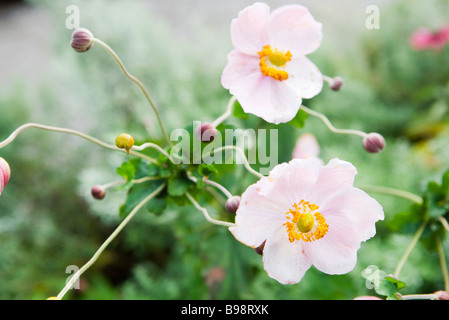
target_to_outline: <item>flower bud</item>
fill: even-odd
[[[91,190],[91,194],[93,197],[94,198],[100,200],[104,198],[106,194],[106,192],[103,187],[99,185],[94,185]]]
[[[93,39],[94,37],[92,33],[88,30],[84,28],[78,28],[73,32],[71,41],[71,45],[74,50],[78,52],[85,52],[89,50],[92,47],[93,43]]]
[[[370,133],[363,139],[362,143],[365,150],[371,153],[377,153],[383,150],[386,144],[385,140],[382,135],[381,135],[377,133]]]
[[[195,133],[198,139],[206,143],[212,142],[217,134],[217,131],[215,127],[210,123],[203,123],[197,127]]]
[[[266,239],[259,247],[255,248],[254,249],[257,254],[262,255],[263,255],[264,245],[265,247]]]
[[[121,149],[125,149],[129,154],[129,150],[133,147],[134,143],[134,140],[132,136],[128,134],[125,133],[118,135],[115,141],[117,147]]]
[[[343,78],[337,76],[332,79],[333,80],[331,84],[330,83],[330,88],[335,91],[339,91],[342,87],[344,82]]]
[[[442,290],[434,292],[435,296],[436,294],[438,298],[438,300],[449,300],[449,293],[447,291],[443,291]]]
[[[234,196],[230,198],[229,198],[226,203],[225,206],[227,211],[232,214],[235,214],[239,206],[241,199],[241,197],[239,196]]]
[[[1,157],[0,158],[0,195],[8,182],[10,178],[11,172],[9,165],[6,161],[6,160]]]

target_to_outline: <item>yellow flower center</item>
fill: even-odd
[[[260,58],[260,62],[259,64],[261,72],[264,76],[269,76],[276,80],[282,81],[288,79],[288,73],[283,69],[287,62],[291,60],[292,55],[289,50],[285,53],[276,49],[272,49],[270,45],[266,45],[260,52],[258,52]]]
[[[294,242],[296,240],[302,240],[306,242],[314,241],[323,238],[328,231],[329,227],[321,213],[318,212],[319,207],[304,200],[300,200],[299,204],[295,203],[292,208],[286,214],[289,221],[283,224],[287,227],[286,228],[290,242]]]

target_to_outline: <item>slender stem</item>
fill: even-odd
[[[135,83],[137,84],[145,96],[151,107],[155,113],[158,123],[165,139],[170,146],[172,146],[172,142],[169,139],[164,127],[158,110],[155,104],[151,98],[148,92],[144,86],[139,79],[129,73],[121,60],[112,48],[102,41],[94,37],[93,41],[103,47],[115,60],[125,75]]]
[[[359,130],[349,129],[338,129],[334,127],[326,116],[320,113],[310,109],[303,105],[300,108],[309,114],[316,117],[320,118],[332,132],[340,134],[345,134],[356,135],[360,136],[364,139],[367,135],[368,134],[364,132]]]
[[[65,133],[78,136],[96,144],[102,147],[116,151],[122,152],[126,152],[126,150],[117,148],[115,145],[109,144],[83,133],[71,129],[49,126],[33,123],[28,123],[19,127],[6,139],[0,143],[0,149],[6,146],[15,140],[16,137],[26,129],[31,128],[36,128],[48,131],[58,132]],[[130,150],[130,154],[132,154],[136,156],[156,164],[159,163],[154,159],[141,153]]]
[[[218,152],[222,150],[224,150],[233,149],[239,152],[242,156],[244,160],[244,165],[247,170],[254,175],[259,178],[259,179],[265,177],[251,167],[245,154],[241,149],[236,146],[230,145],[227,146],[225,146],[214,149],[214,152]]]
[[[165,183],[164,183],[139,203],[120,224],[95,253],[91,259],[73,275],[66,285],[58,295],[57,298],[61,300],[67,292],[85,271],[95,262],[110,243],[114,239],[133,217],[142,207],[163,190]]]
[[[438,219],[446,230],[449,232],[449,224],[448,222],[444,217],[440,216],[439,215]]]
[[[231,198],[233,195],[222,185],[218,183],[207,179],[203,179],[203,180],[205,183],[210,185],[213,186],[221,191],[227,198]]]
[[[138,179],[134,179],[130,181],[134,184],[135,184],[144,183],[142,182],[158,180],[162,179],[161,177],[157,177],[157,176],[152,177],[148,176],[150,177],[145,177]],[[128,181],[124,180],[119,180],[121,181],[116,181],[107,183],[102,185],[102,188],[106,189],[117,186],[125,184]]]
[[[231,198],[233,196],[225,187],[218,183],[208,179],[204,178],[203,177],[203,182],[212,186],[220,190],[227,198]],[[190,172],[187,172],[187,177],[191,180],[196,183],[198,180],[196,177],[192,176]]]
[[[207,210],[199,205],[197,201],[187,192],[186,195],[188,198],[196,208],[202,212],[207,221],[212,223],[218,225],[229,227],[231,227],[235,226],[235,224],[228,222],[217,220],[210,217]]]
[[[411,294],[409,295],[401,295],[401,300],[437,300],[439,299],[438,295],[434,294]]]
[[[427,224],[427,221],[424,221],[420,226],[414,236],[412,240],[401,259],[400,260],[394,272],[395,277],[398,278],[402,268],[404,265],[410,254],[417,243],[423,232]]]
[[[440,263],[443,275],[445,287],[445,291],[449,291],[449,275],[446,262],[445,257],[444,251],[441,239],[439,235],[437,234],[435,235],[437,242],[437,246],[439,255]]]
[[[230,99],[225,113],[215,120],[212,124],[213,127],[217,127],[220,124],[232,114],[233,107],[236,101],[236,99],[233,95]]]
[[[423,201],[422,197],[419,196],[409,192],[392,188],[387,187],[375,186],[365,186],[359,188],[362,189],[368,192],[387,194],[396,196],[410,200],[417,203],[422,203]]]
[[[155,149],[161,153],[173,162],[173,160],[171,156],[163,149],[158,145],[153,143],[148,142],[146,143],[145,143],[140,146],[133,146],[132,149],[140,151],[145,149],[147,148],[151,148]]]

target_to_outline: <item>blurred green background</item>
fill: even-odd
[[[162,142],[155,118],[138,88],[123,75],[110,56],[97,45],[84,55],[74,52],[69,44],[72,31],[66,28],[67,6],[76,5],[80,8],[81,24],[115,49],[131,73],[141,79],[158,105],[168,130],[185,127],[195,120],[211,121],[224,112],[230,94],[220,85],[220,75],[226,63],[226,55],[232,48],[229,32],[230,21],[246,6],[254,2],[245,0],[95,1],[55,1],[32,0],[0,2],[0,136],[2,140],[23,123],[32,122],[75,129],[112,143],[119,132],[129,132],[139,143],[148,140]],[[324,74],[345,78],[344,90],[336,93],[325,87],[320,95],[304,104],[327,115],[336,127],[380,132],[387,139],[387,148],[381,154],[367,154],[358,137],[332,134],[319,119],[309,118],[303,130],[281,124],[279,162],[289,161],[297,137],[304,132],[314,132],[321,146],[321,157],[325,162],[335,157],[352,162],[358,169],[356,186],[375,185],[392,187],[420,194],[430,180],[440,181],[442,173],[449,168],[449,86],[449,47],[437,52],[411,50],[408,39],[419,26],[434,29],[449,23],[449,3],[444,0],[414,0],[376,1],[380,11],[380,29],[370,30],[365,27],[367,1],[352,0],[338,1],[297,1],[309,7],[317,20],[323,23],[324,42],[321,48],[310,57]],[[356,269],[344,276],[329,276],[311,268],[299,284],[284,286],[269,278],[263,269],[260,256],[233,238],[226,228],[211,225],[191,206],[171,206],[159,217],[142,210],[136,216],[93,266],[81,277],[81,290],[71,290],[66,297],[73,299],[351,299],[360,295],[372,294],[361,275],[361,271],[372,264],[391,274],[411,239],[411,235],[394,232],[388,228],[388,220],[409,208],[409,201],[384,195],[372,194],[384,206],[386,221],[377,223],[377,236],[362,245]],[[121,179],[115,171],[127,157],[101,148],[77,137],[29,129],[0,153],[11,165],[12,177],[0,199],[0,299],[44,299],[58,294],[70,273],[68,266],[82,266],[120,222],[119,209],[127,193],[110,191],[103,201],[95,201],[90,196],[91,186]],[[407,285],[401,293],[430,293],[444,288],[443,280],[437,254],[418,244],[401,273],[401,278]],[[238,165],[215,177],[233,193],[240,194],[256,180]],[[203,201],[213,216],[231,220],[223,208],[224,198]],[[251,128],[254,118],[228,120],[240,128]],[[293,2],[274,0],[266,2],[273,8]],[[448,253],[449,244],[446,237],[444,248]]]

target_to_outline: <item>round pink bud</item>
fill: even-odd
[[[71,41],[71,45],[74,50],[78,52],[85,52],[89,50],[92,46],[94,37],[92,33],[88,30],[84,28],[81,28],[77,29],[73,32]]]
[[[198,139],[206,143],[212,142],[217,134],[217,131],[215,127],[210,123],[203,123],[197,127],[195,132]]]
[[[93,197],[94,198],[100,200],[104,198],[106,194],[106,192],[103,187],[99,185],[94,185],[91,190],[91,194]]]
[[[381,135],[377,133],[370,133],[363,139],[362,143],[365,150],[371,153],[377,153],[381,151],[385,148],[386,143],[385,140],[382,135]]]
[[[10,178],[11,172],[10,166],[9,165],[6,161],[6,160],[1,157],[0,158],[0,196]]]
[[[234,196],[230,198],[229,198],[226,203],[225,206],[227,211],[232,214],[235,214],[240,204],[241,198],[240,196]]]
[[[331,85],[330,86],[331,89],[335,91],[339,91],[342,87],[344,82],[343,78],[337,76],[333,78],[333,81]]]
[[[263,255],[264,245],[265,247],[266,240],[258,247],[254,248],[255,252],[260,255]]]
[[[437,291],[433,294],[437,295],[439,301],[440,300],[449,300],[449,293],[446,291],[445,291],[439,290],[441,291]]]

